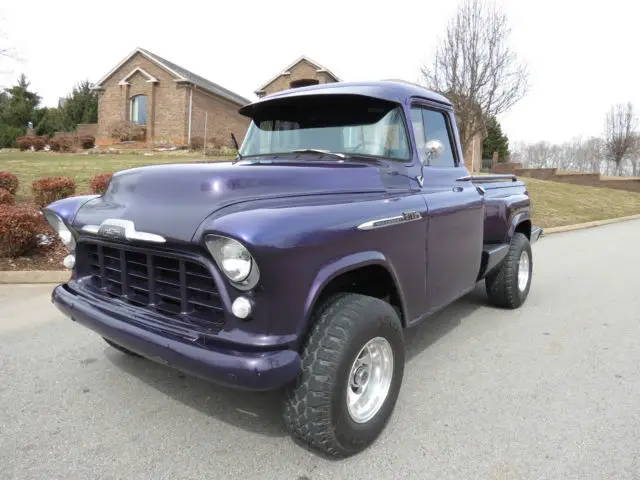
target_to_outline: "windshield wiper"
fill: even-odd
[[[317,153],[336,156],[337,157],[345,159],[345,158],[349,158],[348,155],[341,153],[336,152],[332,152],[328,150],[316,149],[297,149],[292,151],[292,153]]]

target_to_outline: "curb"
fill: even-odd
[[[566,232],[585,229],[594,227],[627,221],[633,220],[640,219],[640,214],[633,215],[624,217],[620,217],[612,219],[602,220],[589,222],[571,225],[547,228],[543,228],[543,236],[550,234]]]
[[[54,270],[50,271],[0,271],[0,284],[42,284],[65,283],[70,277],[70,271],[66,270]],[[559,227],[544,228],[541,237],[551,234],[580,230],[609,224],[632,220],[640,219],[640,214],[635,215],[605,220],[595,221]]]
[[[36,284],[63,283],[69,280],[71,273],[69,270],[56,270],[48,271],[0,271],[0,284]]]

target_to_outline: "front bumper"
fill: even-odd
[[[89,300],[76,292],[67,284],[56,286],[52,293],[52,303],[66,316],[118,344],[149,359],[212,382],[230,387],[256,391],[277,389],[286,385],[296,378],[300,370],[300,355],[295,351],[291,350],[240,352],[221,346],[204,346],[169,337],[127,321],[127,312],[120,312],[113,304],[93,299]]]

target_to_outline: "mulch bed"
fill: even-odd
[[[66,249],[62,244],[51,248],[40,247],[30,256],[14,258],[0,258],[0,271],[8,271],[61,270],[65,270],[61,262],[68,253]]]

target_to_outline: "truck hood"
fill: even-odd
[[[225,163],[170,164],[136,168],[119,172],[114,175],[105,194],[86,203],[80,208],[73,222],[74,227],[79,229],[86,225],[98,225],[106,219],[122,219],[132,221],[136,230],[164,236],[169,241],[189,242],[198,226],[209,216],[222,208],[239,202],[271,198],[332,193],[367,193],[384,191],[380,167],[359,163],[323,163],[311,161],[297,163],[248,165]]]

